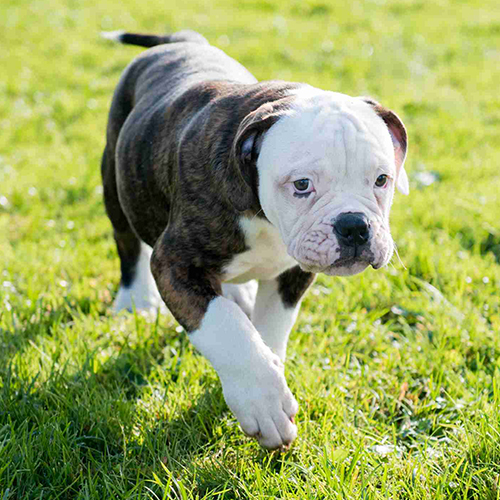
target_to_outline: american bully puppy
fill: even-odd
[[[191,342],[211,363],[219,375],[227,403],[247,435],[256,437],[262,446],[271,449],[289,445],[297,435],[294,417],[299,408],[283,376],[288,335],[295,321],[303,295],[319,272],[329,275],[353,275],[369,266],[379,269],[390,261],[394,249],[389,227],[389,213],[395,189],[408,193],[408,179],[403,167],[407,148],[406,128],[396,114],[370,99],[317,89],[306,84],[277,81],[259,82],[241,65],[196,33],[186,30],[166,37],[115,32],[103,35],[119,42],[150,47],[127,67],[118,83],[111,106],[102,166],[105,206],[112,223],[121,265],[121,282],[114,309],[157,308],[164,303],[189,335]],[[246,283],[258,279],[256,297]]]

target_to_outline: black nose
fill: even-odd
[[[360,246],[368,242],[370,235],[370,225],[367,219],[363,213],[344,213],[338,216],[333,226],[333,229],[339,240],[339,242],[347,246]]]

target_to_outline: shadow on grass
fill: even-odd
[[[30,378],[14,372],[10,362],[16,349],[18,354],[46,328],[53,328],[72,319],[66,309],[42,317],[27,330],[18,329],[10,332],[7,339],[15,348],[0,352],[0,362],[5,369],[0,370],[0,440],[9,443],[5,452],[10,462],[2,472],[17,495],[24,498],[61,494],[61,498],[74,498],[90,480],[97,485],[109,482],[122,493],[138,483],[153,489],[157,487],[148,483],[155,474],[164,475],[166,470],[176,477],[196,475],[196,487],[208,492],[231,479],[217,472],[218,466],[209,462],[199,465],[194,475],[193,464],[208,454],[217,459],[226,431],[241,438],[240,431],[230,432],[237,425],[225,404],[220,386],[210,371],[195,380],[203,392],[191,402],[185,400],[169,401],[167,397],[169,386],[188,383],[180,376],[183,352],[189,341],[181,335],[166,331],[161,343],[151,335],[144,335],[132,348],[125,340],[119,353],[103,364],[95,363],[97,352],[89,352],[85,361],[76,372],[68,375],[66,366],[59,366],[55,360],[52,369],[42,382],[38,376]],[[164,353],[174,349],[178,356],[165,357]]]
[[[33,344],[38,336],[51,337],[56,330],[72,324],[77,319],[90,313],[93,309],[93,300],[86,298],[65,298],[63,304],[56,305],[52,302],[40,299],[24,307],[14,307],[9,311],[0,311],[1,317],[7,326],[0,329],[0,375],[4,372],[3,368],[10,366],[15,356],[19,357],[29,345]],[[100,316],[105,316],[103,311],[93,311]]]

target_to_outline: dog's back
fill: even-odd
[[[150,176],[140,186],[136,183],[122,188],[121,196],[130,189],[143,211],[147,210],[138,193],[147,192],[161,203],[164,209],[160,214],[151,208],[150,220],[158,220],[158,227],[164,227],[170,216],[170,194],[173,184],[170,175],[178,175],[171,168],[176,147],[173,143],[191,118],[192,108],[200,110],[218,94],[227,93],[227,89],[257,83],[255,77],[244,67],[219,49],[208,44],[205,38],[193,31],[184,31],[167,36],[133,34],[118,32],[103,34],[107,38],[122,43],[151,47],[135,58],[124,71],[116,88],[111,105],[107,130],[107,142],[102,164],[102,174],[106,186],[117,186],[115,162],[118,158],[121,165],[121,178],[146,179],[146,175],[141,172],[153,163],[165,165],[159,183]],[[128,221],[123,217],[117,193],[114,188],[105,198],[108,213],[112,219],[118,219],[118,226],[128,227]]]
[[[206,81],[226,81],[242,83],[257,83],[256,79],[246,68],[219,49],[210,45],[203,36],[193,31],[187,30],[165,36],[136,34],[120,32],[103,33],[104,37],[125,44],[131,44],[151,48],[134,59],[125,70],[116,89],[111,107],[110,122],[114,122],[110,133],[116,132],[115,127],[121,128],[123,122],[119,119],[125,110],[129,111],[136,106],[147,108],[162,100],[162,105],[167,106],[191,86]],[[117,116],[113,115],[118,107]],[[136,97],[140,95],[140,102]]]

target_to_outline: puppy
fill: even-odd
[[[359,273],[367,267],[381,268],[390,261],[394,249],[389,227],[389,212],[396,186],[407,195],[409,182],[403,166],[407,150],[407,132],[396,114],[370,99],[317,89],[306,84],[277,81],[258,82],[248,70],[191,30],[167,36],[144,35],[115,32],[103,34],[111,40],[153,48],[142,53],[124,70],[111,104],[102,168],[105,206],[113,227],[121,265],[121,283],[114,309],[156,309],[164,303],[187,332],[192,343],[214,365],[222,384],[225,400],[247,435],[256,437],[263,447],[274,449],[289,445],[298,434],[293,419],[299,408],[283,376],[288,336],[297,316],[302,297],[318,273],[341,276]]]

